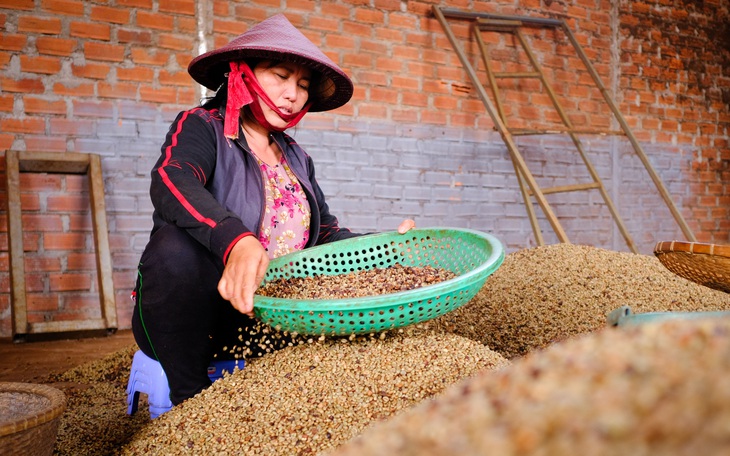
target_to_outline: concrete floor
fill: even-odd
[[[131,330],[120,330],[111,335],[98,334],[66,335],[62,334],[37,336],[20,343],[13,342],[11,338],[0,338],[0,381],[21,382],[32,382],[50,373],[59,373],[84,363],[101,358],[109,354],[133,344],[134,340]]]

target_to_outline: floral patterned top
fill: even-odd
[[[271,259],[296,251],[303,249],[309,238],[309,233],[311,212],[308,200],[297,179],[283,156],[280,163],[274,166],[269,165],[257,158],[264,180],[266,198],[264,215],[260,232],[259,240]]]

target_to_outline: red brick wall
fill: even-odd
[[[351,75],[357,86],[352,102],[333,113],[308,114],[297,137],[320,157],[319,176],[331,176],[331,183],[323,183],[333,205],[351,227],[367,230],[392,228],[401,216],[415,216],[420,225],[456,225],[496,232],[511,251],[535,244],[504,147],[438,22],[431,15],[432,1],[346,1],[281,1],[121,0],[100,3],[76,0],[0,0],[0,149],[98,153],[102,158],[120,327],[128,327],[135,268],[151,227],[147,177],[170,121],[178,111],[196,104],[200,93],[186,72],[187,63],[199,52],[199,33],[208,38],[208,49],[221,46],[253,24],[280,11]],[[510,1],[442,2],[447,7],[475,11],[566,19],[647,151],[699,241],[730,243],[730,148],[727,137],[730,120],[730,47],[728,1],[661,0],[640,2],[530,0]],[[88,187],[82,177],[23,174],[23,223],[32,321],[72,319],[99,316],[88,212],[74,210],[88,205]],[[671,218],[661,211],[661,202],[626,145],[606,138],[586,141],[641,250],[647,254],[657,239],[682,237]],[[615,126],[599,95],[562,35],[536,30],[527,34],[574,123],[601,128]],[[621,240],[594,199],[587,211],[575,195],[557,201],[557,209],[574,241],[621,249]],[[527,158],[542,184],[561,184],[567,178],[586,176],[575,159],[557,158],[567,142],[552,138],[522,139]],[[557,120],[543,88],[527,80],[505,85],[506,108],[513,125],[549,124]],[[10,336],[10,301],[4,192],[0,202],[0,336]],[[513,69],[524,63],[501,38],[491,37],[501,68]],[[454,24],[459,38],[469,38],[465,24]],[[466,49],[474,56],[474,40],[465,40]]]

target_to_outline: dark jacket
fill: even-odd
[[[241,133],[238,140],[226,139],[223,133],[223,110],[198,107],[180,113],[172,124],[161,150],[161,156],[151,172],[152,181],[150,193],[154,209],[152,234],[164,224],[174,224],[182,228],[212,252],[224,264],[233,245],[243,236],[254,235],[258,238],[265,204],[263,176]],[[273,132],[273,136],[305,192],[311,208],[310,237],[306,247],[357,236],[346,228],[340,228],[336,217],[330,214],[322,191],[317,183],[312,159],[292,138],[283,133]]]

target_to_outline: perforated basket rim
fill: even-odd
[[[328,299],[294,299],[270,297],[258,295],[254,295],[254,310],[261,310],[294,311],[298,312],[307,311],[321,312],[350,311],[387,308],[389,304],[395,306],[436,298],[445,292],[450,293],[454,287],[454,282],[459,282],[458,288],[464,288],[484,279],[496,270],[504,260],[504,248],[499,240],[493,235],[476,230],[456,228],[433,227],[414,229],[405,234],[400,234],[396,231],[392,231],[355,237],[337,242],[340,246],[361,243],[374,243],[379,238],[396,238],[401,235],[407,239],[415,235],[419,237],[424,236],[439,237],[449,233],[468,234],[485,240],[492,247],[488,259],[474,269],[451,279],[434,284],[410,290],[382,295],[354,298]],[[330,251],[335,242],[288,254],[271,261],[269,268],[277,268],[279,264],[291,263],[292,259],[305,254],[316,254],[315,249],[325,248]]]

